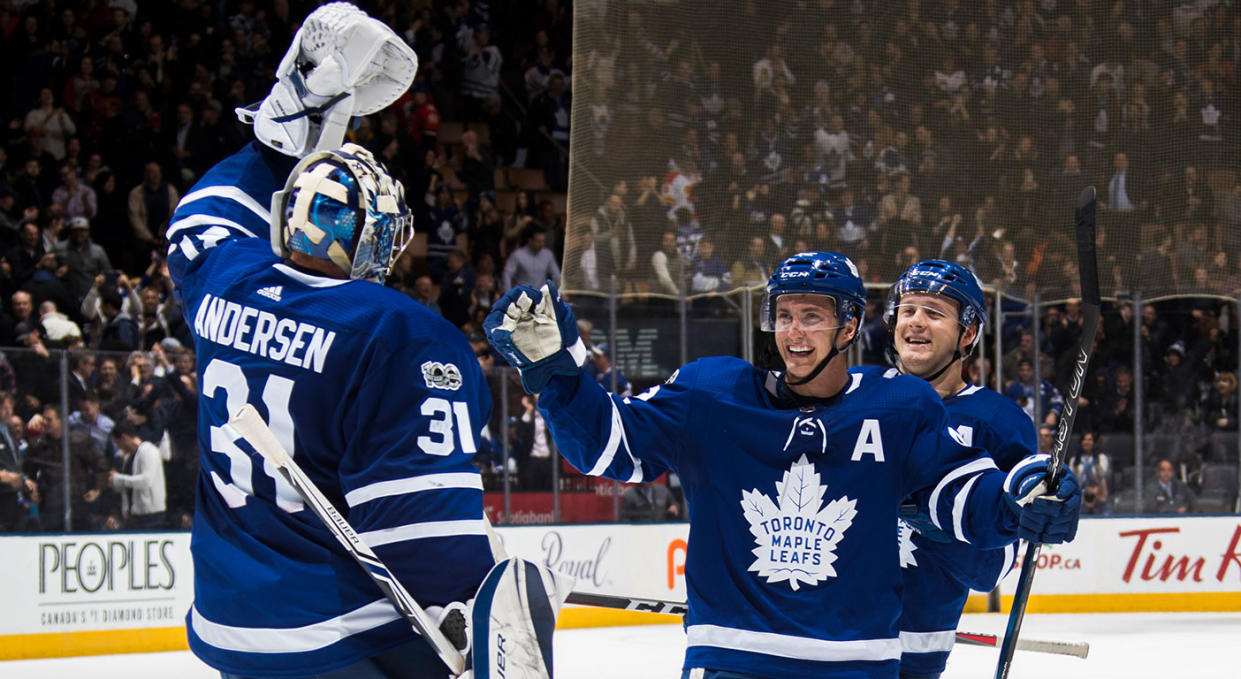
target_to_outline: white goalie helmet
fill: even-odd
[[[366,149],[354,144],[346,144],[338,150],[314,152],[301,160],[290,174],[283,190],[274,194],[272,201],[272,248],[281,258],[297,252],[333,262],[355,280],[367,280],[382,283],[413,234],[412,215],[405,201],[403,188]]]

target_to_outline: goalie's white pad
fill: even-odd
[[[384,108],[397,99],[412,83],[418,64],[415,52],[384,23],[369,16],[348,2],[335,2],[320,7],[309,15],[298,30],[276,73],[277,80],[268,96],[258,105],[235,109],[242,122],[254,124],[256,136],[266,145],[290,156],[301,157],[314,150],[332,150],[342,145],[350,117],[371,114]]]
[[[551,679],[553,675],[552,650],[552,637],[558,612],[572,590],[573,579],[527,560],[512,557],[496,564],[484,580],[471,604],[470,627],[473,679]]]

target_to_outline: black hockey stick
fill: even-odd
[[[1054,442],[1048,472],[1048,493],[1054,493],[1066,456],[1067,444],[1078,410],[1078,405],[1091,355],[1100,315],[1100,299],[1096,252],[1096,189],[1091,185],[1080,192],[1075,211],[1075,226],[1083,316],[1082,334],[1071,383]],[[1014,649],[1022,624],[1041,545],[1032,542],[1027,548],[1013,600],[996,672],[996,679],[1006,679],[1009,673]]]
[[[347,521],[291,458],[253,406],[246,404],[233,415],[228,424],[265,458],[273,464],[305,501],[307,505],[374,581],[416,632],[426,640],[455,676],[461,675],[465,669],[464,658],[384,564],[362,540]]]

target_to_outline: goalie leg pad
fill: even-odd
[[[573,580],[527,560],[513,558],[498,563],[485,578],[471,606],[471,628],[473,677],[479,679],[552,679],[553,673],[552,637],[558,612],[572,589]]]

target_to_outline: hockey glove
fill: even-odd
[[[1018,536],[1028,541],[1049,544],[1057,544],[1072,541],[1076,534],[1081,504],[1081,490],[1075,476],[1068,467],[1062,467],[1055,494],[1048,494],[1047,473],[1050,456],[1043,454],[1026,457],[1010,471],[1004,483],[1005,496],[1009,504],[1019,516]]]
[[[529,286],[518,286],[509,291],[496,302],[484,322],[484,329],[493,348],[506,358],[508,362],[520,371],[523,387],[529,393],[539,393],[554,375],[577,376],[586,360],[588,352],[578,335],[575,317],[569,306],[563,301],[554,285],[549,280],[539,291]]]
[[[386,25],[346,1],[322,5],[308,16],[296,33],[276,72],[277,80],[268,96],[261,102],[235,110],[242,122],[254,125],[256,136],[266,145],[284,154],[299,158],[315,150],[331,150],[341,146],[351,117],[368,115],[386,107],[398,98],[412,83],[419,63],[415,52]]]

